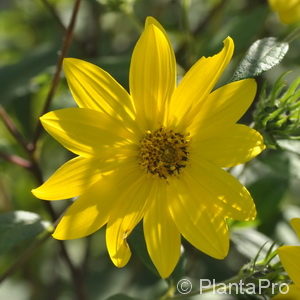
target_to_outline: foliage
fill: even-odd
[[[267,1],[251,0],[236,1],[232,0],[176,0],[152,1],[144,0],[82,0],[75,16],[76,22],[74,28],[70,22],[76,0],[5,0],[0,2],[0,106],[0,180],[0,299],[26,300],[109,299],[176,299],[176,284],[182,278],[192,278],[194,299],[205,299],[199,295],[197,287],[200,278],[215,279],[222,281],[237,275],[248,280],[274,275],[271,280],[289,282],[274,253],[279,244],[296,242],[295,235],[288,224],[291,217],[299,217],[300,144],[299,139],[300,106],[299,49],[299,24],[283,25],[267,6]],[[218,51],[223,40],[229,35],[234,38],[236,46],[233,62],[219,84],[255,76],[259,86],[259,94],[254,105],[240,122],[251,125],[263,134],[268,149],[256,160],[229,170],[249,188],[258,208],[258,219],[254,222],[228,222],[232,232],[232,246],[228,257],[221,261],[214,260],[197,251],[183,240],[181,260],[169,280],[161,280],[148,256],[140,225],[130,236],[129,242],[133,250],[133,257],[127,267],[120,270],[113,267],[106,252],[103,230],[82,240],[59,242],[52,239],[50,233],[70,200],[51,203],[39,200],[32,196],[31,189],[42,183],[57,167],[70,158],[70,154],[41,130],[38,117],[46,110],[74,106],[60,67],[60,59],[63,55],[85,59],[99,65],[115,77],[123,86],[128,87],[128,70],[132,49],[143,27],[144,20],[147,15],[153,15],[163,24],[171,38],[178,63],[178,80],[201,55],[210,56]],[[235,295],[225,299],[253,299]],[[270,299],[271,293],[265,295],[266,299]],[[275,241],[273,248],[267,248]]]

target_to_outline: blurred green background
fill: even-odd
[[[266,0],[82,0],[71,48],[67,56],[79,58],[95,63],[113,75],[123,86],[127,87],[130,58],[134,46],[141,32],[146,16],[153,16],[159,20],[168,33],[176,53],[179,77],[202,55],[212,55],[221,49],[223,39],[229,35],[235,40],[235,52],[233,60],[219,84],[230,81],[235,69],[249,47],[257,39],[270,36],[282,38],[292,31],[294,25],[287,26],[280,23],[276,15],[270,11]],[[74,0],[0,0],[0,102],[26,139],[31,140],[49,89],[65,31],[71,16]],[[237,166],[232,171],[251,191],[258,208],[258,220],[251,224],[232,223],[232,246],[229,256],[223,261],[217,261],[199,252],[185,242],[182,259],[172,278],[174,282],[184,276],[195,278],[195,287],[199,278],[213,278],[223,280],[237,273],[243,264],[252,259],[264,242],[269,239],[279,242],[296,242],[296,238],[288,224],[290,217],[300,217],[299,200],[300,158],[300,142],[286,138],[279,140],[282,150],[267,150],[258,158],[245,166]],[[146,255],[139,227],[132,235],[130,242],[134,254],[129,264],[124,269],[118,269],[113,266],[106,251],[103,230],[85,239],[65,242],[73,262],[82,270],[87,299],[96,300],[106,299],[121,292],[137,299],[158,299],[167,288],[167,283],[156,276]],[[77,299],[69,272],[61,257],[57,242],[50,237],[33,252],[32,256],[10,277],[0,284],[0,299],[25,300],[58,300]],[[6,213],[16,210],[29,211],[40,215],[43,220],[51,220],[41,201],[33,197],[30,190],[38,184],[30,172],[0,158],[0,229],[0,275],[12,265],[32,243],[44,224],[39,221],[29,230],[30,234],[16,246],[8,234],[10,218]],[[40,164],[45,179],[59,166],[72,156],[48,135],[43,132],[35,154]],[[293,71],[284,78],[289,83],[300,74],[300,60],[299,55],[300,43],[299,39],[293,42],[287,55],[281,64],[257,79],[260,89],[265,81],[268,90],[284,71]],[[0,121],[0,152],[17,155],[26,158],[26,154]],[[75,105],[67,88],[66,82],[63,77],[51,105],[51,110]],[[64,200],[52,203],[58,216],[69,203]],[[242,121],[250,125],[255,103]],[[110,299],[127,299],[124,295]],[[197,296],[192,299],[214,299]]]

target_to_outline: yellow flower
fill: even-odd
[[[294,284],[290,285],[288,290],[286,291],[287,293],[278,294],[278,295],[272,298],[275,300],[296,300],[300,299],[300,246],[283,246],[277,249],[282,264],[284,268],[287,272],[290,278],[293,280]],[[299,237],[300,239],[300,218],[296,218],[291,220],[291,224]]]
[[[263,140],[260,134],[247,126],[236,123],[249,107],[256,93],[256,82],[251,78],[228,84],[212,92],[214,86],[232,57],[234,45],[231,38],[226,38],[223,49],[216,55],[207,58],[203,57],[191,68],[176,88],[176,63],[174,53],[164,29],[154,18],[148,17],[143,32],[134,49],[130,67],[130,95],[107,73],[96,66],[81,60],[70,58],[64,60],[64,69],[71,92],[79,108],[69,108],[47,113],[41,119],[44,128],[65,147],[78,156],[62,166],[41,186],[32,192],[36,197],[48,200],[64,199],[79,196],[66,212],[52,236],[57,239],[69,239],[80,238],[93,233],[106,224],[106,243],[111,259],[116,266],[121,267],[127,263],[131,254],[126,239],[138,223],[143,219],[143,229],[148,251],[153,262],[162,277],[168,277],[173,270],[180,256],[181,235],[198,249],[215,258],[222,259],[228,254],[229,240],[226,219],[251,220],[256,217],[256,209],[249,192],[232,176],[222,169],[246,162],[264,150]]]
[[[281,21],[286,24],[289,24],[294,23],[300,21],[300,0],[269,0],[269,3],[273,11],[277,12]]]

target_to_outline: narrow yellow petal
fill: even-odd
[[[239,124],[237,124],[225,130],[226,131],[221,130],[209,136],[199,134],[198,139],[193,146],[195,150],[195,156],[199,157],[199,159],[205,159],[220,167],[230,167],[247,162],[262,152],[265,148],[262,136],[255,130],[247,126]]]
[[[282,264],[284,268],[287,272],[289,276],[297,286],[300,286],[300,246],[283,246],[277,249]]]
[[[37,188],[32,190],[32,193],[38,198],[46,200],[57,200],[70,198],[81,195],[81,194],[97,181],[100,179],[101,166],[103,168],[103,163],[101,164],[99,160],[91,159],[81,157],[77,157],[70,160],[59,168],[53,175],[49,177],[47,181]]]
[[[227,84],[219,88],[213,92],[204,100],[188,130],[192,134],[196,134],[209,135],[213,132],[231,126],[237,122],[248,109],[253,101],[256,93],[257,85],[255,79],[247,79],[238,81]]]
[[[167,207],[166,200],[167,197],[166,192],[166,187],[165,183],[160,184],[154,189],[150,198],[152,205],[146,213],[144,219],[144,234],[148,252],[153,262],[162,278],[166,278],[170,276],[178,261],[180,256],[180,234],[171,217]]]
[[[63,64],[65,73],[69,87],[74,99],[81,108],[87,108],[104,112],[115,118],[119,118],[123,120],[130,120],[133,113],[133,104],[130,96],[124,88],[118,83],[105,71],[93,64],[79,59],[71,58],[65,58]]]
[[[300,240],[300,218],[294,218],[291,220],[291,224],[292,226],[299,238]]]
[[[154,19],[154,18],[150,17],[146,20],[145,29],[138,41],[133,51],[130,68],[130,92],[133,98],[137,113],[138,122],[146,129],[152,129],[161,126],[163,120],[166,102],[170,99],[175,87],[176,71],[176,65],[175,56],[169,40],[161,25]]]
[[[224,41],[224,47],[219,53],[211,57],[204,57],[200,58],[185,75],[173,95],[170,105],[169,118],[171,123],[180,123],[183,128],[186,128],[192,121],[195,116],[199,111],[208,95],[220,77],[232,57],[234,46],[233,40],[228,36]]]
[[[174,222],[182,235],[195,247],[206,254],[218,259],[222,259],[227,255],[229,247],[229,241],[228,228],[224,216],[220,214],[220,210],[215,210],[213,206],[205,199],[203,199],[201,194],[199,194],[199,189],[189,181],[182,178],[179,180],[175,180],[169,190],[169,195],[168,199],[170,212]]]
[[[111,212],[106,231],[106,243],[109,254],[114,264],[118,267],[122,267],[126,265],[131,255],[129,247],[127,243],[127,238],[134,228],[141,220],[144,216],[147,205],[147,199],[151,188],[151,184],[146,182],[145,176],[141,173],[137,172],[128,185],[127,189],[125,188],[119,191],[121,195],[118,200],[118,203],[115,210]]]
[[[189,182],[195,182],[195,190],[197,188],[202,197],[198,200],[205,203],[210,202],[217,210],[221,209],[224,216],[238,220],[246,220],[246,221],[255,219],[256,215],[256,210],[254,202],[248,190],[234,177],[222,169],[207,161],[196,158],[191,160],[191,166],[186,173]]]
[[[76,154],[86,157],[103,156],[103,152],[107,151],[107,148],[112,146],[115,142],[123,142],[125,138],[129,138],[129,134],[127,130],[116,122],[113,121],[103,113],[85,108],[67,108],[50,112],[42,116],[41,119],[42,124],[47,132],[51,135],[65,147]]]
[[[274,297],[272,297],[272,300],[296,300],[300,299],[300,287],[296,285],[292,284],[285,289],[283,289],[282,293],[279,294]]]

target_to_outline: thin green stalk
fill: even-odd
[[[300,37],[300,27],[295,28],[290,34],[289,34],[284,38],[282,42],[290,43],[296,39]]]

